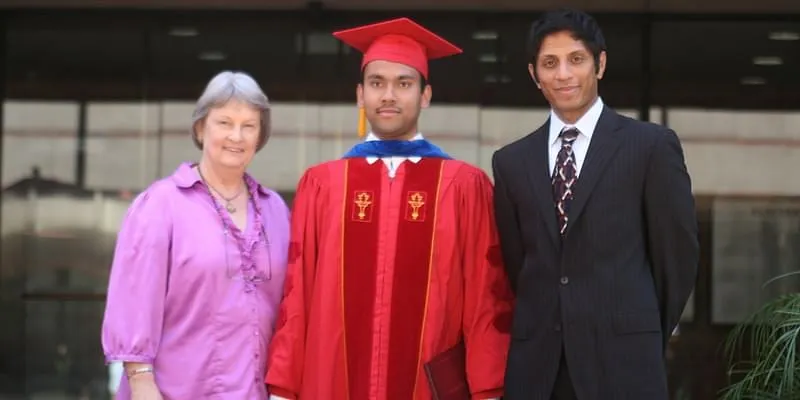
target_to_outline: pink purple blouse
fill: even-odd
[[[151,363],[154,367],[154,377],[165,399],[265,399],[267,395],[264,383],[267,350],[281,298],[286,266],[289,236],[289,209],[278,194],[263,187],[249,176],[244,176],[255,204],[250,202],[246,229],[240,231],[225,210],[212,198],[191,164],[185,162],[170,176],[154,183],[132,202],[118,236],[110,278],[102,334],[102,343],[107,360]],[[127,377],[122,377],[117,400],[130,399]]]

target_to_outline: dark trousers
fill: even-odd
[[[577,400],[573,385],[571,381],[565,355],[563,348],[562,349],[560,363],[551,398],[551,400]]]

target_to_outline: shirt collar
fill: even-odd
[[[376,141],[381,140],[378,136],[371,132],[367,135],[365,141]],[[418,132],[414,137],[409,140],[420,140],[424,139],[424,138],[421,133]]]
[[[602,100],[599,96],[595,102],[579,120],[573,125],[566,124],[552,109],[550,112],[549,140],[550,145],[552,145],[558,140],[561,132],[565,126],[576,127],[582,135],[584,135],[590,139],[594,131],[601,115],[604,105]]]
[[[171,177],[174,183],[180,188],[190,188],[196,184],[201,182],[201,178],[198,172],[193,168],[197,163],[184,162],[180,164]],[[250,190],[255,190],[264,195],[269,196],[270,192],[253,178],[249,174],[245,173],[244,178]]]
[[[374,134],[375,133],[370,132],[366,137],[365,141],[376,141],[381,139]],[[421,157],[416,156],[412,156],[407,158],[407,159],[415,164],[421,160]],[[370,156],[365,159],[370,165],[377,161],[378,157]],[[411,140],[420,140],[425,139],[419,131]]]

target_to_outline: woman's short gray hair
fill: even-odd
[[[232,100],[238,100],[260,110],[260,123],[259,140],[256,147],[256,152],[265,146],[270,136],[271,123],[270,118],[270,106],[268,98],[259,85],[251,76],[243,72],[223,71],[212,78],[207,85],[203,93],[198,100],[192,116],[192,140],[198,148],[202,150],[202,143],[197,136],[197,125],[205,119],[212,108],[220,107]]]

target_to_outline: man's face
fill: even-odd
[[[574,39],[570,32],[562,31],[548,35],[543,41],[534,65],[529,63],[529,72],[554,110],[563,118],[573,123],[591,107],[598,95],[598,80],[602,78],[606,63],[606,52],[601,52],[599,59],[599,68],[596,68],[592,54],[582,41]]]
[[[429,86],[422,88],[421,74],[413,68],[406,65],[387,61],[377,60],[367,64],[364,70],[364,78],[363,83],[358,85],[357,90],[358,106],[364,108],[373,133],[382,139],[411,139],[417,132],[417,124],[421,108],[429,107],[431,96],[431,90]]]

